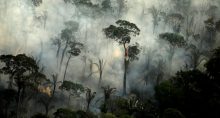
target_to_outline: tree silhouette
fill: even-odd
[[[16,93],[17,93],[16,90],[12,89],[3,89],[5,90],[0,90],[0,104],[1,104],[0,108],[1,112],[0,110],[0,116],[2,117],[9,118],[9,109],[12,104],[15,103]]]
[[[94,65],[99,69],[97,71],[93,72],[90,73],[88,77],[89,77],[96,73],[99,73],[99,78],[98,87],[100,87],[102,83],[102,79],[104,67],[105,67],[106,61],[104,61],[104,60],[99,58],[98,61],[98,63],[92,62],[92,60],[90,60],[90,69],[92,72],[92,66]]]
[[[84,87],[80,84],[71,82],[72,81],[63,81],[62,85],[59,87],[61,90],[65,90],[69,92],[69,97],[68,104],[69,104],[71,96],[80,97],[80,94],[84,92],[85,91]]]
[[[169,48],[168,50],[169,54],[168,59],[170,63],[170,67],[171,66],[174,54],[175,54],[175,50],[178,48],[182,48],[186,46],[186,40],[185,42],[184,37],[178,34],[174,33],[163,33],[159,35],[159,38],[163,40],[164,40],[169,43]]]
[[[220,83],[220,78],[219,80],[220,76],[220,69],[218,65],[220,64],[220,48],[218,48],[214,50],[212,55],[210,59],[205,65],[207,69],[208,70],[206,70],[209,76],[214,79],[218,80]]]
[[[159,11],[155,6],[151,6],[153,7],[149,8],[149,11],[152,16],[153,20],[153,33],[155,33],[155,30],[158,25],[160,20],[160,15],[159,17],[160,13],[160,9]]]
[[[1,55],[0,57],[0,61],[6,64],[0,70],[0,72],[6,75],[9,75],[9,82],[8,86],[9,88],[13,88],[13,85],[15,85],[17,89],[17,95],[16,97],[17,107],[16,114],[18,118],[19,116],[19,115],[18,111],[20,107],[20,103],[21,103],[25,96],[25,92],[27,88],[31,89],[32,90],[36,90],[39,84],[40,85],[45,79],[46,81],[46,77],[43,73],[39,72],[39,68],[36,62],[33,58],[29,57],[28,57],[24,54],[20,54],[15,56],[11,55]]]
[[[59,49],[61,44],[60,43],[61,41],[64,46],[62,50],[61,58],[60,63],[60,68],[61,70],[61,66],[63,62],[64,57],[70,45],[68,45],[72,43],[70,42],[74,42],[75,38],[75,33],[78,31],[79,25],[77,22],[71,21],[66,22],[64,23],[66,27],[66,28],[61,31],[61,35],[59,40],[59,38],[55,38],[54,43],[56,46],[57,44],[57,54],[58,54],[60,49]]]
[[[63,82],[65,79],[68,67],[70,60],[73,56],[78,56],[81,52],[82,47],[83,49],[83,44],[78,42],[70,42],[69,46],[70,44],[69,48],[70,46],[70,49],[68,51],[69,56],[68,59],[66,63],[66,65],[64,73]]]
[[[103,29],[104,33],[105,34],[107,38],[112,39],[116,41],[121,45],[123,45],[124,51],[124,72],[123,89],[123,94],[126,95],[126,75],[129,61],[136,60],[134,59],[138,59],[136,55],[140,52],[140,51],[137,44],[133,46],[127,47],[126,45],[130,43],[131,37],[131,36],[135,36],[139,35],[140,31],[140,30],[136,25],[125,20],[119,20],[115,23],[119,26],[110,25],[109,27]]]
[[[103,89],[104,95],[104,102],[101,107],[101,111],[105,113],[107,112],[108,108],[109,101],[112,94],[116,92],[116,88],[112,88],[108,85],[109,86],[101,87]]]
[[[95,98],[96,92],[92,92],[91,89],[87,88],[84,90],[86,91],[86,95],[87,107],[87,111],[89,111],[89,108],[92,100]]]
[[[44,93],[40,94],[40,97],[38,102],[42,104],[45,108],[45,115],[48,116],[49,110],[51,110],[53,107],[51,104],[54,99],[57,86],[58,83],[62,83],[63,82],[56,80],[58,79],[58,75],[56,74],[55,76],[53,73],[52,78],[52,80],[48,80],[45,84],[49,85],[46,87],[50,87],[54,88],[52,90],[52,94],[50,91],[50,94],[46,94]]]
[[[184,21],[184,18],[181,14],[177,13],[171,13],[173,14],[169,14],[167,15],[167,19],[171,26],[172,26],[173,32],[178,33],[179,33],[181,29],[181,25]]]
[[[34,6],[38,7],[39,6],[42,4],[43,0],[32,0]]]

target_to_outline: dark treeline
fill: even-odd
[[[103,91],[103,101],[99,107],[101,112],[102,113],[96,114],[92,113],[89,108],[92,100],[94,100],[96,93],[80,84],[74,83],[70,81],[63,81],[59,89],[61,90],[56,90],[56,76],[53,76],[53,81],[47,79],[45,75],[41,73],[36,61],[32,58],[22,54],[14,56],[10,55],[1,55],[0,60],[6,64],[0,71],[4,75],[8,74],[8,85],[5,89],[1,89],[0,93],[1,110],[0,115],[5,118],[24,117],[28,117],[27,114],[28,109],[26,105],[28,101],[33,100],[34,104],[38,104],[44,106],[44,113],[38,113],[31,118],[44,118],[51,117],[60,118],[94,118],[98,117],[107,118],[149,118],[197,118],[206,117],[219,118],[220,114],[218,110],[220,109],[220,69],[218,65],[220,64],[220,48],[217,49],[213,50],[212,54],[209,60],[205,65],[207,71],[203,72],[196,69],[188,70],[182,70],[177,72],[176,75],[167,80],[163,81],[154,88],[156,92],[154,98],[146,98],[144,99],[140,97],[140,91],[135,90],[131,90],[131,94],[126,97],[120,96],[114,96],[116,89],[109,86],[101,87]],[[71,96],[80,97],[80,95],[85,93],[87,103],[87,106],[85,110],[74,111],[69,108],[69,103],[71,99]],[[55,92],[63,93],[65,91],[69,92],[69,100],[66,107],[54,109],[53,104],[56,104],[56,97]],[[50,84],[53,89],[48,91],[47,88],[42,84]],[[51,110],[55,112],[50,114],[49,114]]]

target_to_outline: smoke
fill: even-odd
[[[128,89],[132,88],[143,89],[147,92],[149,96],[154,96],[154,87],[156,83],[156,77],[155,77],[161,68],[163,72],[170,71],[172,76],[178,70],[183,69],[188,60],[186,53],[183,49],[179,49],[175,50],[175,54],[171,63],[172,70],[167,70],[169,64],[167,47],[170,46],[165,42],[159,41],[158,34],[172,31],[172,28],[162,23],[162,19],[161,17],[155,32],[153,32],[153,17],[149,10],[153,6],[162,12],[167,12],[174,13],[174,0],[127,0],[125,9],[120,16],[118,15],[119,5],[117,4],[117,0],[112,0],[113,11],[97,11],[97,8],[90,9],[83,6],[76,6],[70,3],[65,3],[64,0],[43,0],[43,3],[37,7],[33,5],[31,0],[0,0],[0,54],[15,54],[25,53],[41,60],[41,64],[44,65],[45,71],[49,78],[51,74],[58,72],[57,68],[56,47],[52,44],[51,39],[60,36],[61,31],[66,27],[64,23],[68,21],[74,21],[79,23],[79,29],[76,35],[76,40],[84,44],[85,48],[84,52],[79,56],[71,59],[67,74],[67,80],[81,83],[86,86],[96,90],[98,82],[99,74],[97,73],[89,77],[88,76],[92,71],[97,71],[97,67],[93,67],[90,71],[90,61],[97,63],[99,58],[104,60],[106,64],[103,71],[103,85],[110,85],[117,88],[118,94],[121,92],[123,79],[123,47],[111,40],[106,38],[101,30],[107,27],[111,24],[115,24],[118,19],[123,19],[135,23],[140,28],[141,32],[139,36],[132,38],[131,44],[138,42],[141,47],[141,52],[139,55],[139,60],[130,63],[128,75]],[[198,0],[192,0],[190,7],[194,8],[194,10],[201,10],[208,9],[208,6],[219,4],[218,0],[214,1],[206,0],[202,1]],[[204,31],[204,25],[203,21],[209,17],[203,14],[203,11],[194,15],[197,23],[195,30],[197,34]],[[92,0],[92,3],[100,8],[102,0]],[[58,80],[62,80],[62,75],[67,58],[65,57],[64,63]],[[83,55],[87,58],[86,65],[83,61]],[[159,65],[159,61],[163,62],[163,66]],[[149,65],[146,64],[149,60]]]

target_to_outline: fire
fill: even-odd
[[[50,98],[51,96],[51,88],[48,86],[40,86],[42,85],[38,86],[38,91],[42,93],[47,94]]]

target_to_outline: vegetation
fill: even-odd
[[[0,10],[5,9],[6,14],[0,11],[0,20],[2,27],[0,30],[0,38],[4,40],[0,42],[0,85],[0,118],[220,118],[220,54],[219,35],[220,27],[219,10],[220,2],[216,1],[208,1],[207,6],[200,5],[191,0],[169,0],[169,7],[164,4],[152,5],[147,9],[149,14],[145,12],[146,4],[140,0],[139,1],[113,0],[70,0],[52,1],[36,0],[26,1],[24,6],[22,0],[14,2],[4,0],[0,5]],[[26,35],[21,38],[29,38],[31,39],[40,38],[40,49],[36,48],[32,50],[27,50],[32,46],[25,46],[30,43],[23,44],[26,50],[16,49],[17,41],[14,46],[12,42],[5,41],[21,35]],[[25,29],[13,31],[13,27],[18,28],[19,23],[14,20],[15,24],[7,21],[16,16],[3,18],[11,14],[22,15],[24,9],[27,5],[31,5],[27,8],[33,10],[28,12],[21,18]],[[30,32],[26,25],[32,26],[32,21],[44,22],[43,31],[38,31],[43,28],[33,26],[33,31],[43,36],[31,38],[36,34]],[[64,15],[65,10],[56,6],[58,3],[65,7],[72,10],[70,14]],[[46,21],[55,18],[55,23],[63,22],[57,26],[48,22],[46,28]],[[46,8],[46,4],[50,3],[56,7],[48,6],[47,11],[43,11],[43,14],[36,12]],[[62,18],[50,17],[55,13],[61,14]],[[130,8],[126,10],[129,6],[138,7],[137,12]],[[15,9],[7,8],[7,5],[13,6],[18,4]],[[46,47],[45,49],[42,41],[47,39]],[[19,54],[20,50],[26,52],[26,54]],[[42,54],[48,50],[47,56]],[[152,21],[146,21],[152,16]],[[116,24],[111,24],[113,19]],[[57,30],[51,30],[54,26]],[[128,18],[124,20],[119,20],[122,18]],[[141,8],[139,4],[144,5]],[[50,9],[53,9],[52,15]],[[133,5],[130,3],[138,3]]]

